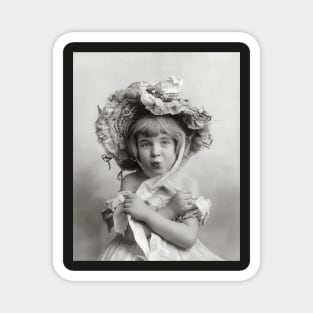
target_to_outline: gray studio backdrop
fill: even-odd
[[[214,140],[210,150],[204,150],[189,160],[184,169],[198,180],[202,194],[211,199],[213,204],[208,222],[201,228],[199,236],[203,243],[211,250],[227,260],[238,260],[240,255],[240,166],[240,139],[239,135],[240,119],[240,79],[240,62],[239,53],[74,53],[74,60],[74,165],[73,208],[66,208],[74,211],[74,242],[73,251],[75,260],[96,260],[100,253],[105,249],[112,237],[108,232],[100,214],[104,201],[114,196],[119,189],[119,183],[117,176],[119,169],[113,161],[111,171],[101,157],[103,152],[96,139],[94,124],[97,117],[97,105],[103,106],[109,94],[116,90],[126,88],[131,82],[143,80],[153,82],[173,76],[180,76],[184,82],[182,96],[191,100],[192,104],[205,107],[213,116],[212,134]]]

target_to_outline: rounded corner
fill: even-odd
[[[53,51],[60,51],[61,49],[62,53],[70,44],[72,44],[77,33],[73,32],[67,32],[62,34],[56,38],[53,44]]]
[[[52,264],[53,269],[57,276],[66,281],[70,281],[71,282],[76,280],[74,279],[73,278],[73,271],[69,268],[67,267],[65,263],[61,262],[57,262],[53,261]]]
[[[249,33],[245,32],[239,32],[238,34],[240,37],[240,43],[244,45],[249,51],[253,50],[257,50],[260,51],[261,49],[261,47],[259,41],[256,39],[257,38]]]
[[[259,273],[260,267],[261,269],[261,265],[260,261],[256,262],[255,260],[254,262],[250,262],[241,270],[240,274],[239,281],[247,281],[255,277],[256,274]]]

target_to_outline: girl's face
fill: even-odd
[[[154,137],[147,137],[143,135],[139,134],[137,143],[138,151],[138,155],[141,165],[142,170],[147,176],[152,177],[164,174],[170,171],[176,159],[175,147],[175,143],[173,139],[169,136],[165,134],[160,134]]]

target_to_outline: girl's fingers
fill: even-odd
[[[133,212],[132,207],[128,207],[128,205],[126,208],[126,205],[123,209],[123,213],[127,214],[132,215]]]
[[[132,203],[133,201],[133,199],[128,199],[130,198],[126,199],[125,198],[124,203]]]
[[[123,203],[122,203],[118,205],[114,214],[118,215],[122,213],[124,213],[124,208],[125,210],[124,205]]]

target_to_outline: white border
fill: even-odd
[[[58,38],[53,47],[53,267],[62,278],[72,281],[240,281],[249,279],[256,274],[260,265],[260,48],[257,42],[252,36],[245,33],[233,32],[152,32],[147,33],[141,32],[76,32],[65,34]],[[250,73],[251,80],[250,99],[251,103],[250,124],[250,147],[251,159],[250,172],[251,185],[250,246],[251,255],[249,267],[242,271],[110,271],[70,271],[63,265],[63,49],[70,42],[240,42],[244,43],[249,47],[251,60]]]

